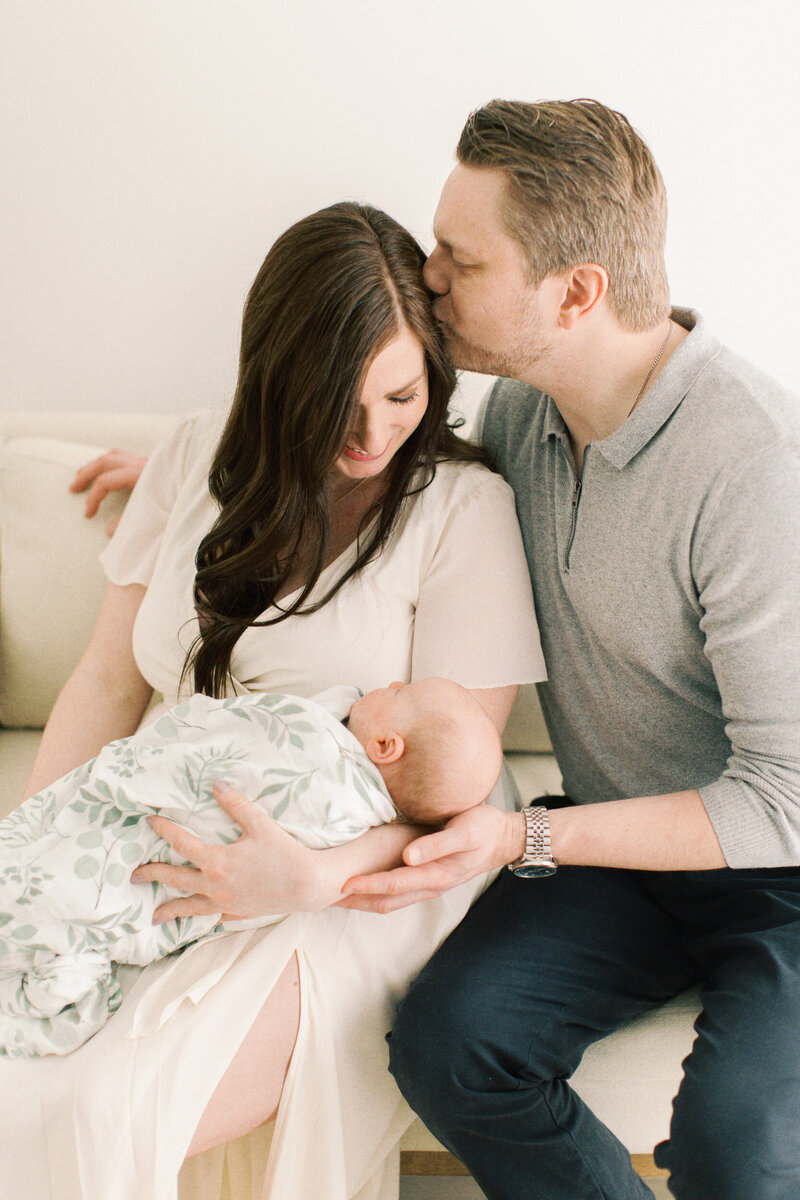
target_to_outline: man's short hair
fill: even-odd
[[[669,292],[664,259],[667,207],[664,183],[649,148],[623,115],[591,99],[534,103],[494,100],[471,114],[461,134],[455,155],[464,166],[501,168],[509,177],[502,219],[510,235],[523,247],[533,285],[582,263],[596,263],[605,268],[609,278],[608,302],[622,328],[634,331],[652,328],[670,314]]]

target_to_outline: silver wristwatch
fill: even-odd
[[[556,872],[557,864],[551,853],[550,838],[550,827],[548,810],[543,807],[529,807],[523,810],[526,830],[525,848],[521,857],[508,865],[508,869],[518,876],[525,878],[548,876]]]

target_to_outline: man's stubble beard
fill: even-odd
[[[500,353],[478,345],[459,334],[446,321],[436,318],[444,337],[448,356],[454,368],[499,377],[529,381],[531,373],[547,356],[549,347],[540,334],[538,326],[531,331],[527,338],[521,341],[509,352]]]

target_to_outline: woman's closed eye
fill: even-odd
[[[390,402],[397,404],[406,404],[418,399],[418,394],[416,392],[409,396],[394,396],[390,397]]]

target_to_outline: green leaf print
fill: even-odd
[[[279,821],[285,812],[291,800],[291,796],[287,795],[275,808],[272,815],[273,820]]]
[[[86,854],[78,858],[73,867],[74,873],[79,879],[86,879],[90,878],[96,874],[100,868],[100,861]]]
[[[128,842],[122,846],[120,853],[123,860],[129,864],[138,863],[143,860],[145,853],[143,845],[138,842]]]
[[[37,927],[32,925],[24,925],[16,928],[11,935],[17,940],[29,940],[34,937],[35,937],[38,931]]]
[[[178,727],[170,716],[164,715],[153,725],[153,730],[160,736],[166,738],[173,738],[177,735]]]
[[[102,845],[103,839],[102,833],[98,830],[88,830],[77,837],[77,843],[81,848],[88,849],[93,849]]]

